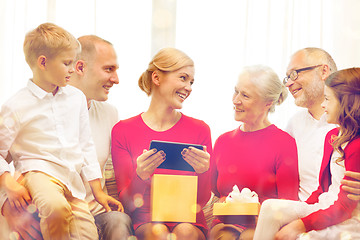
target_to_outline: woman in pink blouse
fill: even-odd
[[[159,51],[150,62],[148,68],[139,79],[139,87],[152,98],[147,111],[126,120],[122,120],[113,127],[112,134],[112,156],[119,197],[124,206],[126,212],[131,216],[138,239],[167,239],[170,233],[176,235],[176,239],[205,239],[207,228],[205,218],[202,209],[209,199],[211,194],[209,166],[210,166],[210,154],[212,150],[210,130],[205,122],[187,116],[178,111],[191,92],[194,81],[194,63],[185,53],[173,48],[166,48]],[[195,224],[170,222],[162,223],[152,223],[150,217],[150,188],[151,178],[154,173],[198,175],[198,194],[197,199],[199,206]],[[195,172],[189,172],[156,168],[166,159],[165,152],[154,149],[149,150],[150,140],[157,140],[198,144],[204,146],[204,151],[192,147],[184,149],[182,153],[184,159],[194,168]]]
[[[260,203],[269,198],[281,198],[297,200],[299,183],[296,141],[288,134],[271,123],[268,118],[269,112],[274,111],[275,105],[281,104],[287,96],[287,90],[273,70],[265,66],[257,65],[244,68],[239,77],[233,97],[235,120],[241,122],[240,126],[234,130],[223,134],[216,141],[212,158],[215,166],[212,171],[212,189],[216,196],[223,200],[232,190],[235,184],[239,189],[248,188],[258,194]],[[235,222],[224,220],[220,218],[214,220],[209,239],[238,239],[242,239],[247,235],[252,235],[255,225],[254,218],[248,218],[244,216],[243,219],[239,219]]]

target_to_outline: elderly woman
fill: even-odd
[[[238,79],[233,97],[235,120],[241,122],[240,126],[234,130],[221,135],[216,141],[212,158],[215,166],[212,170],[212,189],[221,202],[232,190],[235,184],[239,189],[248,188],[258,194],[260,203],[269,198],[279,198],[297,200],[299,181],[296,142],[290,135],[278,128],[268,120],[268,113],[274,111],[275,105],[281,104],[287,96],[287,91],[275,72],[269,67],[257,65],[244,68]],[[255,220],[244,217],[243,219],[238,218],[238,222],[223,222],[219,219],[215,219],[210,234],[210,239],[240,239],[247,239],[246,235],[252,236],[255,225]]]

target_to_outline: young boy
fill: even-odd
[[[25,58],[33,73],[33,78],[29,80],[27,87],[21,90],[6,102],[3,106],[0,113],[0,185],[5,189],[10,205],[16,209],[27,209],[32,201],[39,210],[40,224],[42,234],[45,239],[98,239],[97,230],[92,216],[85,201],[85,190],[80,173],[86,177],[90,184],[95,198],[107,211],[111,211],[109,204],[117,206],[118,210],[123,210],[122,204],[106,194],[102,191],[100,182],[101,172],[96,156],[96,151],[91,136],[86,98],[80,90],[66,85],[74,71],[73,62],[80,47],[78,41],[67,31],[51,23],[43,23],[25,36],[24,49]],[[22,174],[21,184],[14,179],[9,172],[9,166],[6,160],[9,153],[12,157],[16,171]]]

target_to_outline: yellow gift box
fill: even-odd
[[[259,212],[260,208],[260,203],[235,203],[231,202],[229,203],[214,203],[213,210],[213,215],[217,217],[221,222],[228,224],[239,224],[243,226],[250,227],[256,227],[256,218]]]
[[[228,203],[214,203],[213,210],[213,215],[258,215],[260,208],[260,204],[258,203],[244,203],[230,202]]]
[[[152,176],[151,189],[151,221],[170,222],[185,222],[196,223],[197,198],[197,194],[198,176],[173,175],[155,174]]]

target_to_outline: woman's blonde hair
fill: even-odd
[[[340,107],[338,115],[338,122],[340,126],[340,133],[338,137],[332,142],[334,149],[338,151],[341,156],[338,161],[344,160],[344,151],[342,145],[347,142],[351,141],[360,135],[360,68],[349,68],[333,73],[326,79],[325,84],[328,87],[333,91],[340,103]]]
[[[36,63],[38,57],[42,55],[46,56],[48,58],[52,58],[59,54],[61,51],[73,49],[80,49],[81,46],[74,36],[64,29],[52,23],[43,23],[33,30],[27,33],[24,40],[23,49],[26,61],[32,68]]]
[[[248,66],[244,67],[242,72],[246,72],[249,76],[250,81],[255,85],[258,91],[264,100],[268,101],[273,103],[268,112],[275,112],[275,105],[280,105],[286,98],[288,94],[286,87],[279,78],[277,74],[270,67],[262,65],[254,65],[252,66]]]
[[[168,72],[172,72],[180,69],[187,66],[194,66],[193,60],[183,52],[177,49],[173,48],[163,48],[155,55],[149,64],[147,70],[139,77],[138,84],[141,90],[145,92],[149,96],[152,92],[152,73],[155,71]]]

